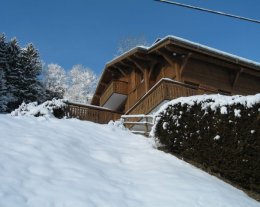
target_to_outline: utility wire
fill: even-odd
[[[251,22],[260,24],[260,20],[257,20],[253,19],[240,16],[235,15],[222,12],[218,11],[216,11],[212,10],[199,7],[197,7],[190,5],[180,3],[166,0],[153,0],[155,1],[163,3],[171,4],[174,5],[187,8],[197,10],[206,12],[220,15],[229,17],[238,19]]]

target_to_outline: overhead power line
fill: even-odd
[[[222,12],[208,9],[203,8],[199,7],[197,7],[190,5],[180,3],[166,0],[154,0],[158,2],[170,4],[178,6],[187,8],[195,10],[203,11],[206,12],[220,15],[229,17],[238,19],[242,20],[256,23],[260,24],[260,20],[257,20],[253,19],[240,16],[235,15]]]

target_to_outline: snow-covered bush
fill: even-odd
[[[62,99],[54,99],[50,101],[47,101],[39,105],[38,104],[37,102],[33,102],[28,104],[24,103],[21,104],[18,109],[16,109],[13,111],[11,113],[12,116],[33,116],[37,117],[41,116],[50,117],[55,117],[60,118],[64,117],[64,108],[66,105]]]
[[[175,99],[167,104],[158,112],[155,125],[152,132],[164,149],[180,157],[198,164],[204,168],[225,178],[239,185],[244,188],[260,193],[260,94],[253,96],[233,96],[209,95],[197,96]]]

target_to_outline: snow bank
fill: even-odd
[[[0,115],[0,148],[0,206],[7,207],[63,207],[67,206],[84,207],[108,206],[115,207],[156,207],[161,206],[168,207],[209,207],[260,207],[260,204],[240,191],[218,179],[170,155],[157,150],[153,147],[154,143],[151,139],[146,139],[141,136],[133,135],[129,131],[118,129],[117,124],[101,125],[85,121],[81,121],[74,119],[43,119],[27,116],[20,116],[14,117],[7,115]]]
[[[54,99],[50,101],[47,101],[39,105],[38,104],[37,102],[33,102],[28,104],[25,104],[24,102],[20,105],[18,109],[16,109],[12,112],[11,113],[12,116],[36,116],[36,117],[40,116],[49,117],[53,117],[53,110],[58,109],[59,109],[65,106],[65,100],[61,99]]]

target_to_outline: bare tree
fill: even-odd
[[[149,45],[144,35],[140,35],[136,36],[130,36],[123,38],[119,41],[117,49],[116,56],[118,56],[128,51],[137,46],[149,46]]]

